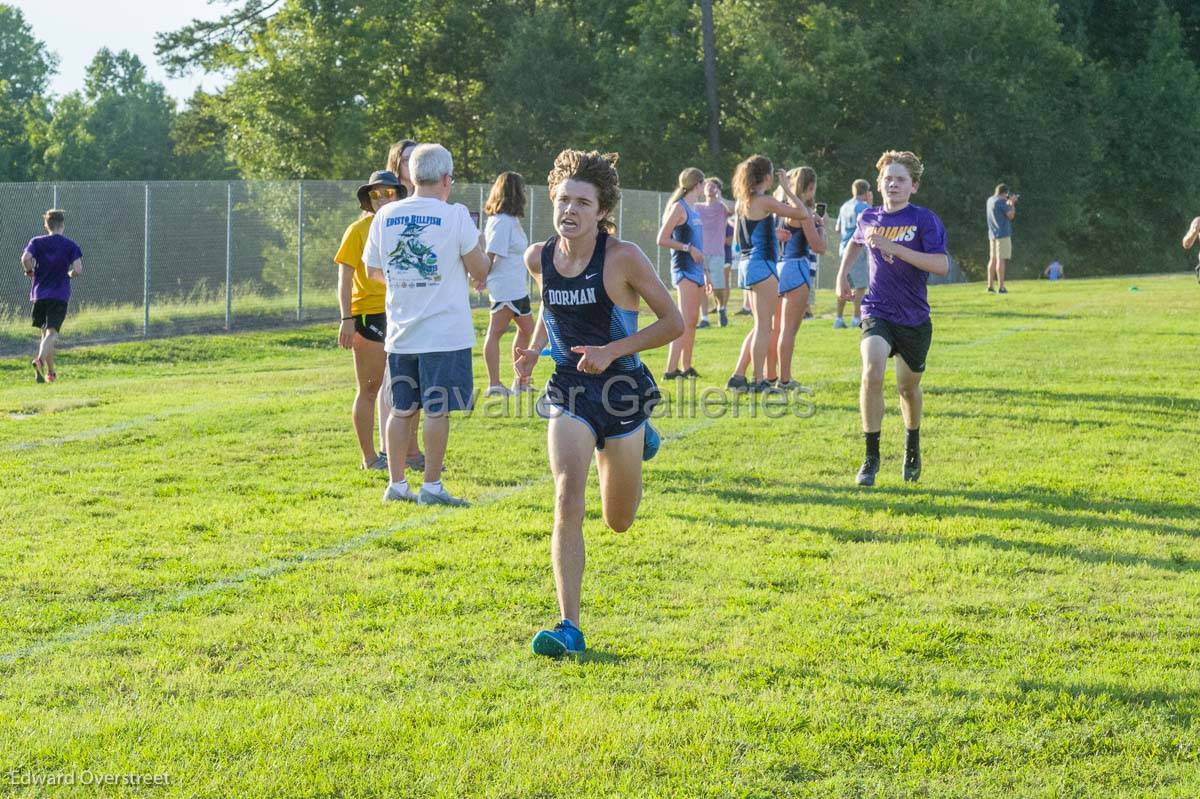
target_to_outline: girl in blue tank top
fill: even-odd
[[[559,154],[549,177],[556,235],[527,249],[524,261],[541,289],[540,315],[530,347],[521,351],[515,366],[519,376],[530,379],[542,349],[549,341],[555,366],[538,411],[548,417],[548,451],[555,487],[552,557],[561,622],[536,634],[531,645],[535,653],[553,657],[585,650],[580,623],[580,597],[584,565],[583,521],[585,512],[585,491],[592,458],[597,460],[603,518],[610,528],[622,532],[633,524],[642,496],[642,463],[656,453],[660,438],[647,421],[659,394],[638,353],[667,344],[683,332],[684,322],[649,260],[636,244],[615,238],[610,216],[621,198],[614,156],[568,149]],[[643,300],[658,319],[638,331],[637,310]]]
[[[778,369],[778,387],[787,390],[800,389],[800,384],[792,378],[792,363],[796,336],[808,307],[812,289],[812,268],[817,255],[825,252],[824,222],[811,213],[796,225],[786,222],[781,226],[788,236],[780,263],[778,292],[780,301],[773,327],[773,346],[768,350],[767,371]],[[806,209],[810,209],[814,200],[817,182],[815,170],[805,166],[792,169],[787,174],[787,184],[801,201]],[[783,194],[777,191],[777,199]]]
[[[692,364],[696,329],[707,292],[711,292],[711,284],[705,271],[700,217],[692,204],[703,196],[705,174],[696,168],[687,168],[680,173],[677,187],[668,201],[658,234],[658,245],[671,250],[671,279],[678,292],[678,306],[685,325],[684,334],[669,345],[667,368],[663,376],[665,380],[700,377]]]
[[[737,224],[750,248],[750,256],[746,263],[746,288],[750,293],[754,324],[744,340],[738,362],[726,387],[736,391],[766,391],[772,387],[764,372],[767,354],[771,346],[772,322],[779,300],[779,282],[775,266],[778,252],[775,235],[775,217],[800,221],[810,214],[785,181],[785,175],[781,170],[779,176],[785,201],[780,201],[769,194],[776,174],[771,161],[764,156],[754,155],[739,164],[733,178],[733,191],[737,201]],[[746,372],[752,362],[754,381],[747,381]]]

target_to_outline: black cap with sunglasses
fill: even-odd
[[[384,170],[372,173],[368,182],[357,189],[357,197],[361,208],[368,213],[375,212],[371,202],[372,197],[377,199],[394,197],[398,199],[404,199],[407,195],[407,191],[393,172]]]

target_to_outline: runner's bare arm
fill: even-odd
[[[605,346],[612,349],[615,358],[663,346],[678,338],[684,331],[683,319],[670,294],[647,257],[637,245],[629,242],[621,242],[613,247],[608,254],[612,261],[622,272],[626,283],[638,297],[644,300],[657,317],[656,321],[631,336],[611,342]]]

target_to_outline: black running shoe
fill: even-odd
[[[856,483],[861,486],[873,486],[875,483],[875,479],[880,467],[880,459],[875,456],[867,456],[864,461],[858,472],[856,479]]]
[[[663,373],[662,378],[665,382],[666,381],[684,377],[684,372],[680,370],[671,370]]]
[[[906,453],[903,466],[903,480],[911,482],[915,482],[919,480],[922,468],[921,458],[919,453]]]
[[[755,382],[749,383],[748,390],[752,393],[765,393],[775,391],[775,385],[769,380],[763,380]]]
[[[688,368],[681,373],[681,377],[691,379],[700,377],[699,373],[692,367]]]
[[[752,310],[744,308],[741,308],[734,314],[740,316],[748,315],[752,315]]]
[[[728,379],[726,387],[729,390],[737,392],[744,392],[749,390],[750,384],[745,376],[737,375],[733,375]]]

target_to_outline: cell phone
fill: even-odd
[[[819,217],[823,218],[826,214],[827,208],[827,203],[821,202],[815,203],[815,214]]]

